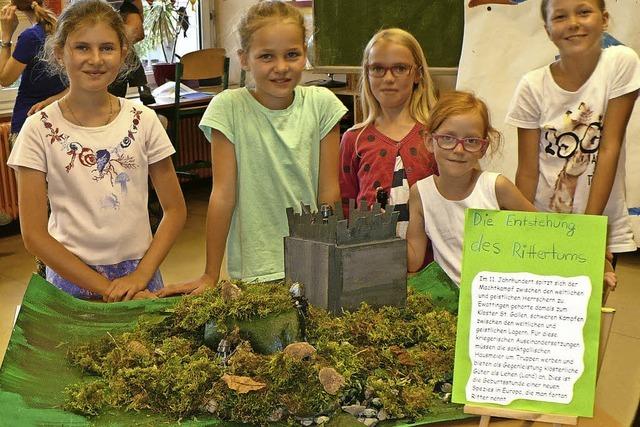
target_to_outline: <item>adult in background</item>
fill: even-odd
[[[53,12],[42,6],[42,0],[12,0],[10,4],[4,6],[0,11],[0,85],[4,87],[10,86],[21,76],[12,116],[11,125],[10,147],[12,145],[26,118],[29,110],[36,104],[64,90],[64,85],[58,76],[52,76],[47,73],[43,62],[39,61],[38,57],[46,38],[52,31],[56,23],[56,18]],[[33,26],[24,30],[18,37],[15,43],[15,48],[12,54],[13,36],[18,26],[17,10],[24,13]],[[0,225],[8,224],[11,220],[11,216],[0,210]]]
[[[19,132],[27,116],[28,111],[37,103],[64,90],[65,87],[59,76],[48,74],[45,63],[39,60],[38,55],[42,50],[46,37],[51,34],[56,24],[56,18],[53,12],[43,6],[43,0],[12,0],[11,4],[4,6],[0,11],[0,84],[4,87],[12,85],[17,79],[21,77],[12,117],[11,126],[12,139]],[[17,10],[22,12],[33,25],[25,30],[18,36],[13,53],[11,49],[13,45],[12,38],[18,26]]]

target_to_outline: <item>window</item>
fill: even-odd
[[[202,48],[204,44],[201,35],[202,1],[198,1],[193,5],[187,0],[155,0],[150,4],[145,3],[145,39],[136,45],[136,49],[146,67],[155,62],[174,62],[178,58],[172,56],[175,49],[175,55],[180,56]],[[158,25],[168,25],[164,28],[175,28],[174,32],[168,38],[166,33],[161,35],[156,29]],[[157,22],[164,19],[164,23]]]

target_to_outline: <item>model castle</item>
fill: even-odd
[[[332,215],[330,206],[323,205],[318,212],[310,212],[309,206],[301,204],[301,213],[295,213],[293,208],[287,208],[289,236],[284,238],[286,280],[303,284],[305,297],[312,304],[338,314],[345,310],[356,310],[363,301],[372,306],[404,306],[406,299],[406,242],[396,236],[398,213],[393,211],[393,206],[387,206],[386,212],[382,212],[377,202],[370,210],[364,200],[356,210],[354,200],[349,201],[349,219],[344,219],[341,203],[336,203]]]

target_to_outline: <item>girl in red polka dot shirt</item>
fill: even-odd
[[[429,74],[425,56],[417,40],[406,31],[394,28],[383,30],[374,35],[365,48],[363,56],[361,80],[361,96],[364,121],[356,125],[344,134],[341,141],[341,161],[340,180],[341,194],[347,215],[348,199],[365,200],[370,205],[375,204],[377,192],[384,192],[389,196],[388,204],[399,212],[398,235],[405,238],[409,216],[408,205],[409,187],[417,181],[435,173],[437,169],[433,156],[427,151],[423,143],[424,125],[428,118],[430,109],[436,102],[431,78]]]

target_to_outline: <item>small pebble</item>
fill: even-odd
[[[361,415],[368,418],[374,418],[377,416],[377,412],[376,410],[371,408],[368,408],[363,411],[362,411]]]
[[[314,419],[312,418],[305,418],[300,421],[300,422],[302,426],[308,427],[314,424]]]
[[[387,412],[384,408],[379,411],[378,410],[377,416],[378,420],[383,421],[387,420],[389,417]]]
[[[452,390],[452,384],[447,382],[445,382],[445,383],[441,385],[441,391],[445,393],[450,393]]]
[[[217,411],[218,407],[218,403],[214,399],[210,399],[205,406],[206,411],[213,414],[214,413]]]
[[[367,427],[371,427],[375,426],[378,422],[379,421],[375,418],[365,418],[363,422]]]
[[[342,410],[350,414],[355,417],[359,416],[366,408],[365,406],[359,405],[350,405],[348,406],[342,406]]]
[[[330,419],[330,417],[326,416],[320,416],[316,418],[315,421],[316,424],[321,425],[327,423]]]
[[[377,408],[381,408],[383,405],[382,400],[379,398],[375,398],[371,400],[372,407],[373,406]]]
[[[268,421],[273,422],[277,422],[281,420],[283,418],[284,414],[284,409],[282,408],[278,408],[274,410],[268,419]]]

